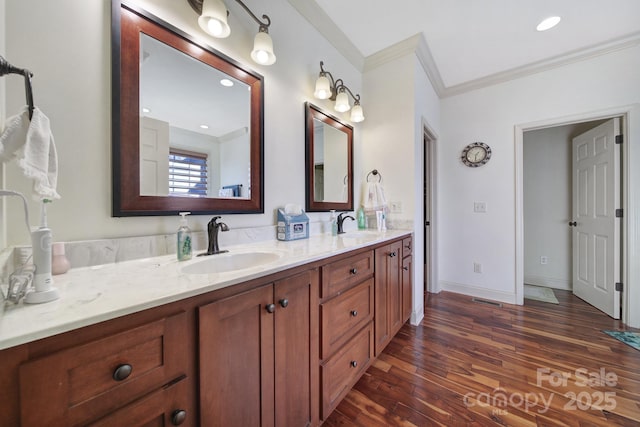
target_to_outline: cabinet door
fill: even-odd
[[[267,310],[273,302],[273,286],[269,284],[250,291],[214,302],[199,308],[200,403],[201,415],[201,426],[272,426],[274,418],[274,370],[273,347],[274,313]]]
[[[412,256],[408,256],[403,259],[402,274],[402,319],[403,323],[407,321],[410,318],[412,309],[412,290],[413,292],[412,275],[413,270],[412,261]]]
[[[378,355],[390,341],[402,324],[401,318],[402,308],[402,293],[400,271],[401,241],[396,241],[375,250],[375,354]]]
[[[298,427],[316,425],[319,415],[318,399],[319,389],[318,366],[318,292],[319,276],[317,270],[311,270],[274,283],[275,322],[275,425]]]

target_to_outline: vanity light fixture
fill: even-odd
[[[345,85],[343,79],[334,79],[331,73],[325,70],[323,60],[320,64],[321,70],[317,79],[315,89],[314,96],[319,99],[329,99],[335,101],[334,109],[339,112],[345,112],[351,110],[350,120],[353,122],[362,122],[364,118],[363,110],[360,104],[360,94],[354,95],[350,89]],[[349,94],[354,100],[354,104],[352,109],[349,100]]]
[[[218,38],[224,38],[229,36],[231,30],[227,22],[227,18],[229,13],[223,0],[186,0],[199,16],[198,21],[199,26],[207,33]],[[277,60],[273,50],[273,43],[268,31],[271,21],[269,17],[265,14],[262,15],[263,22],[240,0],[234,0],[258,23],[259,28],[254,40],[254,46],[250,57],[257,63],[263,65],[271,65]]]

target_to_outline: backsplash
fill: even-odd
[[[79,268],[172,254],[176,254],[176,233],[165,235],[160,235],[94,240],[65,242],[65,252],[72,268]],[[228,246],[276,239],[276,225],[260,227],[231,229],[226,232],[220,233],[220,244],[221,250]],[[16,269],[31,253],[31,247],[20,247],[8,248],[0,253],[0,273],[1,283],[6,284],[10,273]],[[203,231],[193,231],[192,236],[194,255],[206,251],[208,242],[207,232]],[[309,227],[310,236],[329,232],[326,222],[310,222]],[[388,221],[388,229],[411,229],[413,225],[412,221]],[[355,223],[345,223],[345,230],[355,230]]]

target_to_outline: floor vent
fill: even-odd
[[[502,303],[476,298],[472,298],[472,300],[473,302],[482,304],[489,305],[496,307],[502,307]]]

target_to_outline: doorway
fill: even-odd
[[[423,128],[423,199],[423,249],[424,286],[423,287],[425,298],[428,292],[435,293],[439,292],[436,282],[434,269],[435,265],[435,252],[434,248],[435,240],[433,223],[434,219],[435,187],[435,148],[436,136],[426,125]]]
[[[615,211],[623,206],[624,193],[619,185],[615,188],[613,181],[621,182],[622,151],[615,142],[614,133],[606,139],[596,140],[603,130],[623,121],[624,117],[611,117],[533,127],[522,131],[522,160],[520,193],[522,202],[520,216],[522,227],[521,241],[516,247],[523,247],[516,263],[518,272],[522,271],[521,281],[517,282],[516,293],[523,303],[522,287],[524,283],[533,285],[570,291],[614,318],[621,318],[621,305],[620,294],[616,289],[623,270],[621,219],[615,217]],[[588,149],[599,156],[600,144],[604,141],[603,148],[609,141],[611,156],[608,164],[601,160],[587,160],[588,166],[581,169],[575,160],[591,156],[577,156],[577,147],[587,147],[586,141],[597,141]],[[600,224],[601,218],[609,222],[615,230],[608,242],[601,230]],[[598,177],[607,167],[611,174],[602,178],[602,183],[612,183],[609,189],[601,191],[604,186],[598,183]],[[592,198],[600,193],[616,194],[600,203]],[[582,212],[593,207],[601,212]],[[603,254],[608,254],[610,260],[605,264]],[[589,283],[584,280],[588,275]]]

